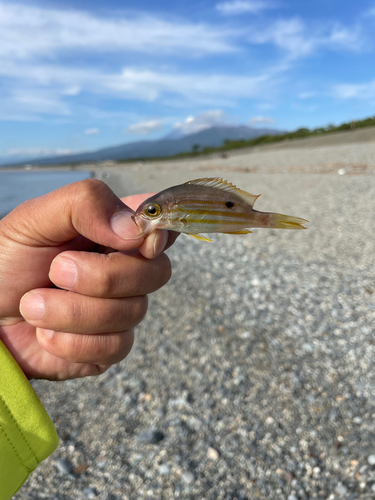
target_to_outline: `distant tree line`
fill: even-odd
[[[297,130],[291,132],[275,135],[265,135],[256,137],[251,139],[231,140],[225,140],[222,146],[216,147],[206,147],[199,149],[199,145],[195,145],[192,147],[192,151],[175,155],[174,157],[180,158],[185,157],[208,154],[223,151],[234,150],[234,149],[254,147],[259,145],[279,142],[283,141],[328,134],[343,131],[348,131],[360,128],[375,126],[375,116],[361,120],[355,120],[337,125],[329,124],[325,127],[320,127],[312,129],[305,127],[298,128]],[[154,161],[161,158],[153,158]]]

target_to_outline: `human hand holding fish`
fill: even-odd
[[[297,217],[269,212],[254,211],[253,206],[259,195],[253,195],[220,178],[203,178],[190,181],[164,190],[145,200],[136,210],[133,217],[133,221],[146,235],[157,229],[165,229],[186,234],[205,241],[213,241],[198,234],[204,233],[247,234],[252,232],[249,228],[307,229],[302,225],[308,222],[307,220]]]

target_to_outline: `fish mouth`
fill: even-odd
[[[134,215],[132,215],[131,218],[134,223],[138,228],[139,226],[139,225],[136,220]]]
[[[131,218],[134,224],[139,228],[141,232],[140,235],[141,237],[145,237],[147,234],[145,232],[145,228],[143,227],[138,223],[136,218],[135,215],[132,215]]]
[[[140,231],[140,236],[146,237],[152,230],[150,231],[149,225],[147,223],[148,221],[143,218],[141,214],[134,213],[131,217],[132,220],[137,227]]]

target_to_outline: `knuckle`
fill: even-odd
[[[160,279],[161,285],[159,286],[163,286],[170,280],[172,273],[172,269],[170,260],[167,255],[166,256],[163,252],[158,258],[158,262],[160,273]]]
[[[92,363],[109,364],[117,363],[126,357],[132,347],[134,338],[134,333],[132,329],[115,334],[110,334],[106,333],[100,334],[94,336],[88,335],[79,336],[78,342],[75,342],[74,351],[75,361],[84,361]]]
[[[131,329],[130,331],[122,332],[116,335],[104,335],[104,340],[103,345],[101,350],[98,354],[98,358],[101,357],[100,361],[106,364],[111,363],[109,364],[116,363],[124,359],[130,350],[133,344],[133,332]]]
[[[108,186],[102,181],[94,178],[91,178],[76,182],[76,197],[83,201],[90,199],[96,199],[102,196],[110,190]]]
[[[64,313],[64,320],[68,327],[80,324],[84,318],[84,305],[81,301],[75,300],[73,293],[75,293],[67,291],[68,297]]]
[[[146,295],[145,296],[141,296],[134,298],[133,303],[134,301],[133,309],[132,307],[132,312],[134,320],[134,324],[136,325],[140,323],[144,318],[147,312],[148,306],[148,299]]]
[[[101,334],[96,337],[92,343],[91,348],[90,361],[95,363],[106,364],[111,364],[118,363],[127,356],[133,346],[134,338],[134,333],[133,328],[116,334]]]
[[[104,331],[117,331],[124,330],[136,326],[142,321],[146,314],[148,305],[147,295],[123,299],[108,299],[106,308],[102,308],[100,321],[101,327]]]
[[[113,357],[119,348],[119,342],[116,336],[105,334],[91,335],[66,333],[64,336],[64,343],[60,350],[62,351],[63,357],[73,362],[82,362],[101,363]]]
[[[99,274],[97,278],[96,290],[96,294],[101,297],[111,297],[115,296],[116,292],[117,284],[118,277],[105,268]]]
[[[84,352],[91,362],[101,362],[108,359],[115,353],[118,348],[118,335],[103,334],[99,334],[94,336],[87,336],[87,344],[85,347]]]

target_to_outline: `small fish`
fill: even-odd
[[[140,205],[133,216],[133,220],[143,231],[146,235],[157,229],[165,229],[187,234],[202,240],[213,241],[198,235],[200,233],[212,233],[243,234],[252,233],[247,229],[257,227],[291,229],[306,229],[302,224],[309,222],[301,218],[273,213],[254,211],[253,206],[258,196],[250,194],[219,178],[204,178],[190,181],[164,190],[149,198]]]

